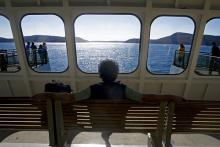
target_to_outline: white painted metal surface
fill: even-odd
[[[194,72],[206,22],[211,18],[216,17],[220,17],[220,1],[208,0],[193,0],[189,1],[179,0],[139,0],[135,2],[131,0],[122,1],[124,0],[117,1],[113,0],[90,0],[83,1],[75,0],[18,0],[0,0],[0,13],[8,17],[11,23],[12,30],[15,41],[21,67],[20,71],[16,73],[0,73],[0,96],[30,96],[39,92],[43,92],[44,84],[52,80],[56,80],[71,84],[72,88],[75,92],[83,89],[94,83],[100,81],[98,74],[86,74],[79,71],[76,66],[75,51],[73,43],[74,32],[73,27],[73,20],[79,15],[83,13],[129,13],[137,15],[140,19],[142,23],[142,30],[140,56],[138,70],[131,74],[123,74],[119,75],[119,80],[135,90],[145,93],[166,94],[173,94],[183,96],[188,99],[213,100],[220,100],[220,76],[199,76]],[[189,64],[185,72],[179,75],[151,75],[146,69],[146,65],[148,49],[150,26],[153,19],[160,15],[184,15],[192,17],[196,23],[196,29]],[[52,13],[61,16],[64,21],[68,55],[69,69],[63,73],[36,73],[30,69],[26,60],[25,55],[21,30],[20,23],[23,16],[29,13]]]

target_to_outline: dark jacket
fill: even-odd
[[[95,99],[119,99],[126,98],[126,87],[125,85],[118,82],[113,82],[109,83],[103,83],[95,84],[91,86],[90,87],[91,92],[90,97],[90,98]]]
[[[218,56],[216,57],[220,56],[220,52],[218,46],[213,46],[212,49],[212,56]]]

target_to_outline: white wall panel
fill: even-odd
[[[138,83],[134,83],[126,82],[122,81],[123,84],[128,85],[126,86],[138,92],[139,86],[139,84]]]
[[[189,90],[188,97],[186,98],[194,100],[199,100],[203,99],[206,89],[207,85],[204,83],[195,83],[193,84],[192,84],[190,89]]]
[[[7,81],[1,80],[0,83],[0,97],[8,97],[12,96],[12,94],[8,85]]]
[[[10,81],[10,85],[13,91],[14,96],[17,96],[19,97],[22,96],[20,97],[24,96],[28,96],[28,94],[26,86],[24,82],[25,81],[21,81],[13,80],[14,81]]]
[[[160,94],[161,88],[161,83],[146,83],[144,84],[144,88],[143,92],[146,94]]]
[[[185,88],[185,84],[179,83],[166,83],[164,84],[163,85],[162,94],[168,94],[180,96],[183,96]]]
[[[220,84],[209,84],[207,88],[206,93],[204,99],[207,100],[220,100]]]

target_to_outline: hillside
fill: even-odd
[[[193,35],[191,34],[185,33],[181,33],[177,32],[179,33],[175,33],[169,36],[154,40],[151,40],[150,43],[157,44],[177,44],[182,43],[186,45],[191,44]]]
[[[56,36],[42,35],[33,35],[31,36],[25,36],[24,39],[25,42],[29,41],[30,42],[65,42],[65,38],[60,36]],[[14,40],[12,39],[11,39],[0,37],[0,42],[11,42]],[[76,37],[76,42],[88,42],[88,41],[79,37]]]
[[[123,42],[127,43],[139,43],[140,39],[136,38],[132,38],[134,39],[130,39]]]
[[[178,33],[175,33],[169,36],[154,40],[151,40],[150,43],[157,44],[177,44],[182,43],[186,45],[192,44],[191,43],[193,36],[192,34],[186,33],[176,32]],[[220,36],[204,35],[202,43],[202,45],[206,45],[208,46],[212,45],[212,43],[213,41],[217,43],[219,46],[220,44]]]
[[[0,37],[0,42],[13,42],[13,39]]]
[[[150,43],[155,44],[177,44],[182,43],[186,45],[191,44],[191,41],[194,35],[187,33],[178,32],[168,36],[158,39],[150,40]],[[25,36],[24,39],[25,42],[29,41],[32,42],[65,42],[65,37],[58,36],[40,35],[35,35],[31,36]],[[220,36],[204,35],[203,42],[202,40],[202,45],[206,45],[210,46],[214,40],[219,46],[220,44]],[[139,43],[140,40],[137,38],[132,38],[125,41],[98,41],[101,42],[116,42],[133,43]],[[13,40],[14,39],[0,37],[0,42],[12,42]],[[77,43],[84,42],[91,42],[89,41],[79,37],[76,37],[75,40]]]

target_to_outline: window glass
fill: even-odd
[[[58,16],[54,15],[27,15],[22,19],[21,24],[22,29],[24,38],[24,47],[26,55],[26,57],[30,67],[35,71],[40,72],[62,72],[66,70],[68,66],[67,53],[67,51],[65,37],[64,23],[63,22]]]
[[[149,48],[147,62],[147,67],[148,71],[154,74],[179,74],[183,72],[187,67],[190,54],[191,47],[193,39],[194,32],[195,26],[193,21],[191,18],[183,16],[160,16],[155,19],[151,24]]]
[[[87,73],[98,73],[98,66],[101,60],[110,59],[114,60],[118,63],[119,67],[119,73],[128,73],[132,72],[136,69],[138,65],[140,45],[140,35],[141,25],[139,20],[136,16],[132,15],[104,15],[85,14],[87,15],[82,15],[78,17],[75,21],[74,25],[75,31],[75,40],[77,60],[77,64],[80,70]]]
[[[204,32],[203,39],[201,46],[200,51],[197,62],[196,71],[197,74],[202,75],[220,75],[220,52],[219,48],[220,44],[220,27],[219,29],[220,23],[220,18],[214,18],[216,19],[211,19],[206,25]]]
[[[18,59],[17,50],[16,50],[14,41],[13,37],[9,20],[3,16],[0,16],[0,72],[15,72],[21,69],[20,68],[20,67]]]

